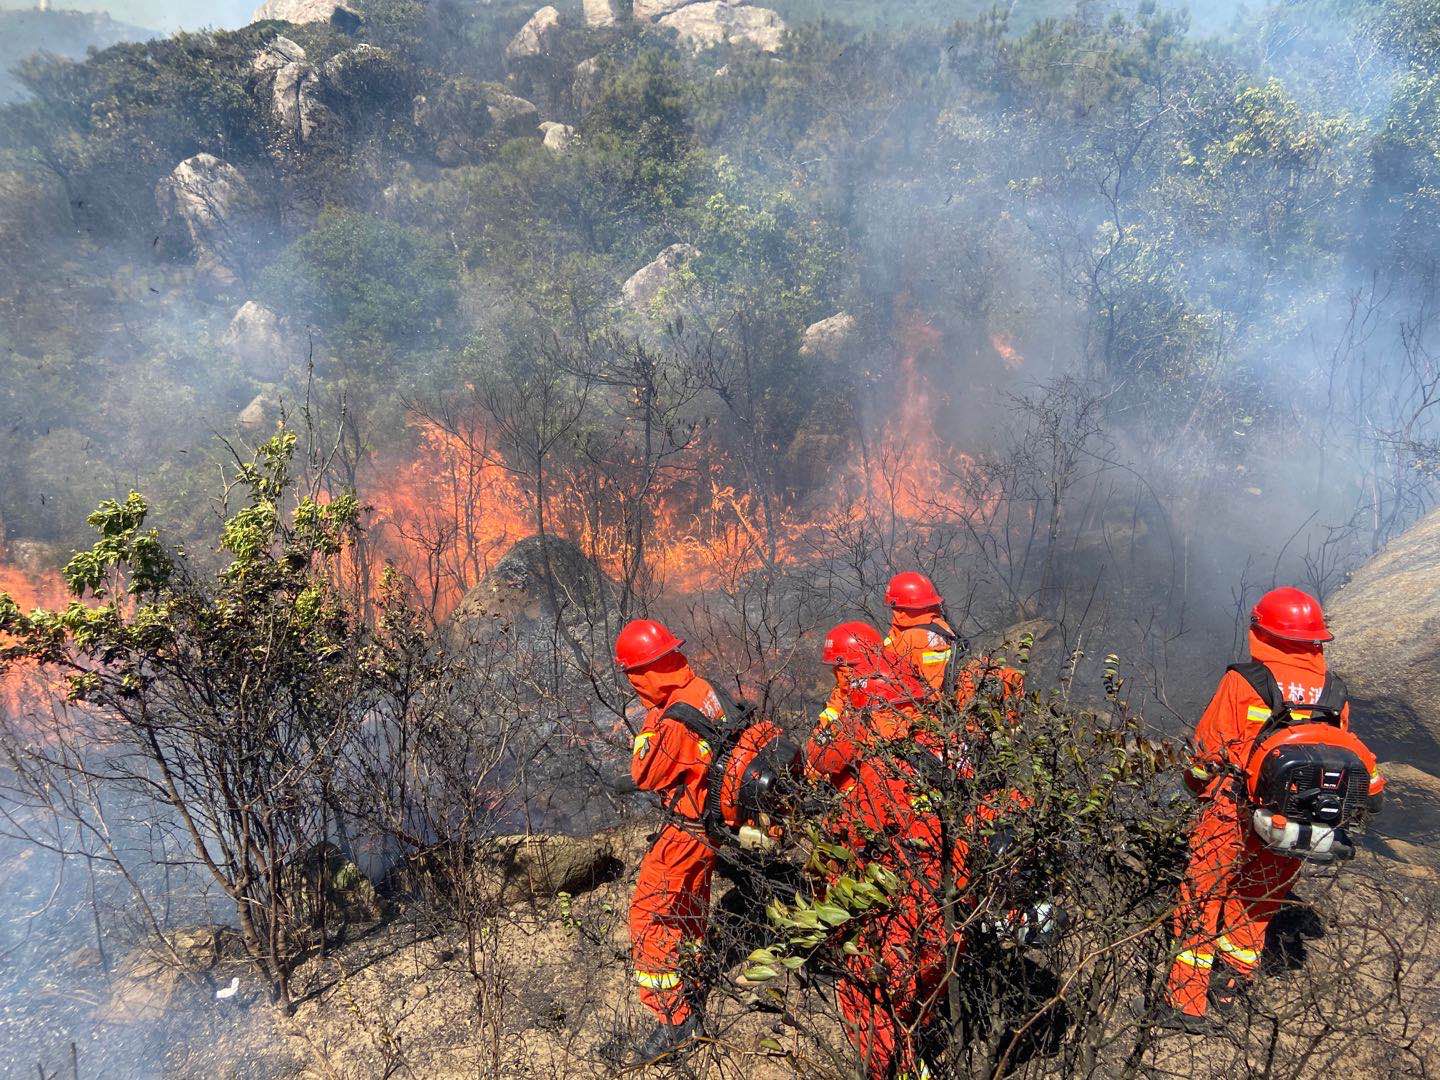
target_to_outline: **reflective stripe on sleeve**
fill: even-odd
[[[1208,779],[1210,775],[1209,771],[1206,767],[1199,765],[1195,765],[1190,768],[1191,775],[1197,779],[1204,780]]]
[[[944,662],[948,661],[952,654],[951,648],[939,651],[930,651],[922,652],[922,662],[927,664]]]
[[[679,983],[679,974],[674,972],[649,972],[636,970],[634,974],[635,984],[649,989],[662,990],[675,988]]]
[[[644,755],[648,749],[649,741],[655,737],[655,732],[649,731],[642,731],[635,736],[632,745],[632,757],[639,757]]]
[[[1185,950],[1176,957],[1176,962],[1202,969],[1209,969],[1213,967],[1214,958],[1212,953],[1203,951]]]
[[[1249,706],[1247,710],[1248,719],[1252,722],[1258,723],[1263,722],[1269,719],[1271,713],[1270,708],[1263,706]]]
[[[819,714],[819,723],[824,724],[832,723],[840,716],[839,711],[832,707],[828,706]]]

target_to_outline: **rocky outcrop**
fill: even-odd
[[[616,876],[620,868],[620,862],[609,839],[603,835],[576,837],[556,835],[499,837],[477,861],[476,874],[483,891],[497,904],[510,904],[551,897],[561,893],[578,894]]]
[[[515,66],[550,56],[562,31],[559,11],[553,6],[545,6],[538,10],[517,33],[503,53],[508,66]]]
[[[779,52],[786,26],[779,14],[770,9],[742,4],[732,0],[704,0],[697,3],[688,4],[659,18],[657,25],[677,32],[681,44],[697,52],[722,44],[768,52]]]
[[[330,0],[266,0],[251,16],[251,23],[267,20],[278,20],[300,25],[318,22],[327,22],[344,32],[351,33],[358,29],[362,22],[361,16],[350,6]]]
[[[303,62],[308,58],[305,50],[297,43],[284,36],[277,36],[253,56],[251,63],[252,72],[263,75],[277,71],[289,64]]]
[[[634,17],[642,20],[653,21],[698,1],[696,0],[634,0],[633,7]]]
[[[538,109],[532,102],[507,92],[498,86],[485,85],[484,96],[491,125],[497,132],[511,137],[532,134],[537,131]]]
[[[485,88],[473,80],[462,77],[447,81],[433,92],[415,97],[412,103],[412,121],[432,155],[439,164],[450,167],[473,163],[481,158],[494,125]]]
[[[538,126],[544,136],[543,141],[545,147],[557,153],[563,153],[569,146],[575,135],[575,130],[572,126],[553,121],[544,121]]]
[[[293,143],[301,145],[314,141],[318,138],[338,132],[342,126],[340,118],[325,101],[321,73],[306,61],[290,62],[277,70],[272,88],[272,108],[275,119],[284,136]]]
[[[1327,617],[1336,640],[1326,649],[1331,665],[1345,678],[1350,692],[1354,727],[1378,752],[1440,774],[1440,513],[1437,509],[1393,541],[1365,565],[1326,603]]]
[[[629,16],[629,3],[625,0],[583,0],[583,11],[586,24],[593,27],[611,26]]]
[[[244,954],[240,933],[233,928],[221,925],[205,925],[168,932],[163,942],[156,940],[136,948],[121,959],[107,988],[109,993],[96,1008],[95,1017],[103,1022],[123,1024],[159,1021],[174,1008],[192,1008],[210,995],[208,974],[213,974],[223,967],[239,970]]]
[[[597,57],[592,57],[577,63],[572,84],[572,96],[576,109],[582,113],[587,112],[600,100],[602,89],[601,60]]]
[[[280,416],[280,404],[269,392],[260,392],[250,402],[236,417],[236,424],[250,435],[260,434],[272,427]]]
[[[645,309],[664,291],[673,284],[688,262],[701,253],[689,244],[677,243],[665,249],[653,261],[634,273],[624,284],[622,291],[625,302],[636,309]]]
[[[578,620],[601,609],[609,585],[601,571],[574,543],[560,538],[531,536],[518,542],[476,586],[463,597],[451,618],[455,625],[471,636],[484,636],[494,629],[507,630],[517,624],[553,615],[557,610],[568,620]]]
[[[298,343],[286,331],[279,317],[274,312],[251,299],[242,305],[234,315],[221,340],[221,344],[242,366],[249,376],[260,381],[272,381],[281,377],[287,369],[301,358]]]
[[[853,343],[856,335],[857,322],[854,316],[843,311],[809,326],[803,333],[800,355],[807,359],[820,359],[833,363],[839,361]]]
[[[232,282],[247,269],[250,255],[267,223],[265,203],[237,167],[208,153],[200,153],[179,163],[169,176],[156,185],[157,206],[172,229],[184,235],[195,257],[197,269],[223,283]]]
[[[359,101],[373,108],[377,102],[405,93],[405,80],[391,53],[364,43],[338,53],[318,69],[307,61],[303,50],[295,46],[298,58],[290,50],[274,48],[274,42],[252,62],[262,74],[271,64],[276,64],[271,90],[272,113],[282,136],[282,149],[308,145],[343,136],[348,126],[345,115]]]

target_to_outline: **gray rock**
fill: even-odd
[[[250,23],[268,20],[280,20],[300,25],[318,22],[327,22],[348,33],[358,29],[362,21],[361,16],[346,4],[328,0],[266,0],[251,16]]]
[[[251,401],[236,417],[237,425],[251,434],[256,434],[273,426],[279,415],[279,402],[267,392],[260,392]]]
[[[324,84],[321,73],[308,62],[289,63],[277,71],[272,89],[272,109],[277,123],[287,141],[301,146],[326,135],[337,133],[344,126],[341,118],[326,102]]]
[[[503,134],[514,136],[533,134],[537,129],[538,110],[533,103],[523,98],[510,94],[497,86],[487,85],[484,90],[487,111],[493,127]]]
[[[249,256],[256,242],[257,235],[267,224],[264,202],[241,171],[231,164],[208,153],[200,153],[180,162],[170,174],[157,185],[156,198],[162,216],[174,227],[186,235],[198,269],[223,283],[231,282],[248,268]]]
[[[281,320],[274,312],[251,299],[242,305],[235,314],[220,342],[240,362],[251,377],[261,381],[273,381],[281,377],[286,370],[301,359],[299,344],[286,332]]]
[[[634,18],[644,20],[653,21],[673,12],[697,2],[697,0],[634,0],[633,7]]]
[[[265,74],[277,71],[288,64],[303,62],[307,57],[304,49],[292,40],[283,36],[277,36],[252,57],[251,68],[255,74]]]
[[[498,837],[480,856],[476,868],[477,883],[494,903],[511,904],[552,897],[561,892],[575,895],[615,876],[620,866],[611,843],[606,836],[574,837],[559,835]]]
[[[777,52],[781,47],[785,25],[778,13],[770,9],[739,4],[733,0],[702,0],[702,2],[688,4],[658,19],[658,25],[676,31],[682,45],[698,52],[722,44],[755,49],[762,52]]]
[[[562,538],[531,536],[516,543],[490,572],[463,597],[452,616],[452,622],[469,637],[483,637],[493,630],[506,630],[518,625],[547,619],[559,611],[569,620],[583,620],[586,615],[602,610],[605,594],[614,588],[591,559],[575,544]]]
[[[677,275],[690,260],[701,253],[691,245],[681,243],[672,245],[661,252],[657,258],[633,274],[625,283],[622,290],[625,302],[634,308],[641,309],[648,307],[657,296],[675,281]]]
[[[560,13],[552,6],[545,6],[538,10],[517,33],[505,50],[504,54],[507,64],[514,65],[549,56],[561,32]]]
[[[626,18],[629,14],[628,5],[622,0],[583,0],[584,17],[587,25],[594,27],[610,26]]]
[[[799,354],[806,359],[822,359],[833,363],[839,360],[854,341],[857,325],[855,317],[845,312],[841,312],[811,325],[804,332]]]
[[[1327,621],[1336,638],[1327,648],[1328,663],[1345,679],[1350,691],[1353,727],[1375,750],[1433,773],[1440,773],[1440,510],[1434,510],[1389,544],[1357,572],[1326,604]]]
[[[563,153],[568,147],[575,135],[575,130],[572,126],[553,121],[545,121],[538,125],[544,136],[544,147],[558,153]]]
[[[572,87],[572,94],[576,108],[582,112],[588,112],[599,100],[602,92],[601,63],[599,57],[592,57],[576,65]]]

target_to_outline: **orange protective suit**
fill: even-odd
[[[680,653],[671,653],[649,667],[627,676],[648,711],[632,746],[631,776],[639,789],[659,793],[665,806],[678,820],[665,825],[641,863],[629,916],[633,966],[640,999],[662,1023],[679,1024],[691,1015],[694,987],[686,984],[686,949],[698,949],[706,931],[715,851],[700,822],[705,806],[712,753],[708,744],[683,723],[665,714],[676,703],[690,704],[715,721],[723,717],[723,707],[710,684],[697,676]]]
[[[1194,1016],[1203,1016],[1216,963],[1231,977],[1248,979],[1258,967],[1269,922],[1288,898],[1302,860],[1268,849],[1253,830],[1241,779],[1270,710],[1240,673],[1227,670],[1197,727],[1195,757],[1186,779],[1203,803],[1191,836],[1189,861],[1174,922],[1179,951],[1168,978],[1168,997],[1172,1007]],[[1266,665],[1274,675],[1288,703],[1300,705],[1318,702],[1325,683],[1326,665],[1321,646],[1282,640],[1251,630],[1250,658]],[[1348,726],[1348,704],[1342,712],[1341,726]],[[1381,782],[1370,761],[1373,784]]]
[[[893,609],[891,627],[883,643],[903,661],[907,661],[919,677],[935,692],[943,688],[946,667],[951,660],[958,636],[937,609],[916,610]]]
[[[963,664],[957,673],[955,692],[956,707],[963,710],[974,699],[986,677],[998,678],[1000,682],[1000,693],[1003,701],[1010,702],[1024,695],[1024,672],[1012,667],[996,664],[988,657],[975,657]]]
[[[824,717],[806,748],[806,758],[813,775],[824,777],[846,794],[826,831],[857,853],[857,868],[876,861],[896,875],[901,884],[890,909],[868,915],[856,942],[860,954],[845,958],[846,974],[837,981],[837,994],[846,1030],[871,1080],[921,1075],[912,1034],[925,1025],[941,993],[948,964],[942,898],[941,826],[938,815],[924,810],[924,792],[913,767],[886,749],[886,744],[913,738],[910,721],[916,695],[924,692],[898,660],[890,655],[862,665],[845,683],[845,693],[831,699],[838,707],[834,718]],[[959,879],[964,852],[957,850],[952,870]]]

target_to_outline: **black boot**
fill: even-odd
[[[602,1053],[605,1058],[618,1067],[633,1068],[657,1062],[668,1057],[693,1044],[695,1040],[703,1031],[698,1014],[692,1012],[687,1019],[677,1024],[657,1022],[650,1034],[637,1044],[628,1038],[618,1037],[612,1040],[603,1048]]]

